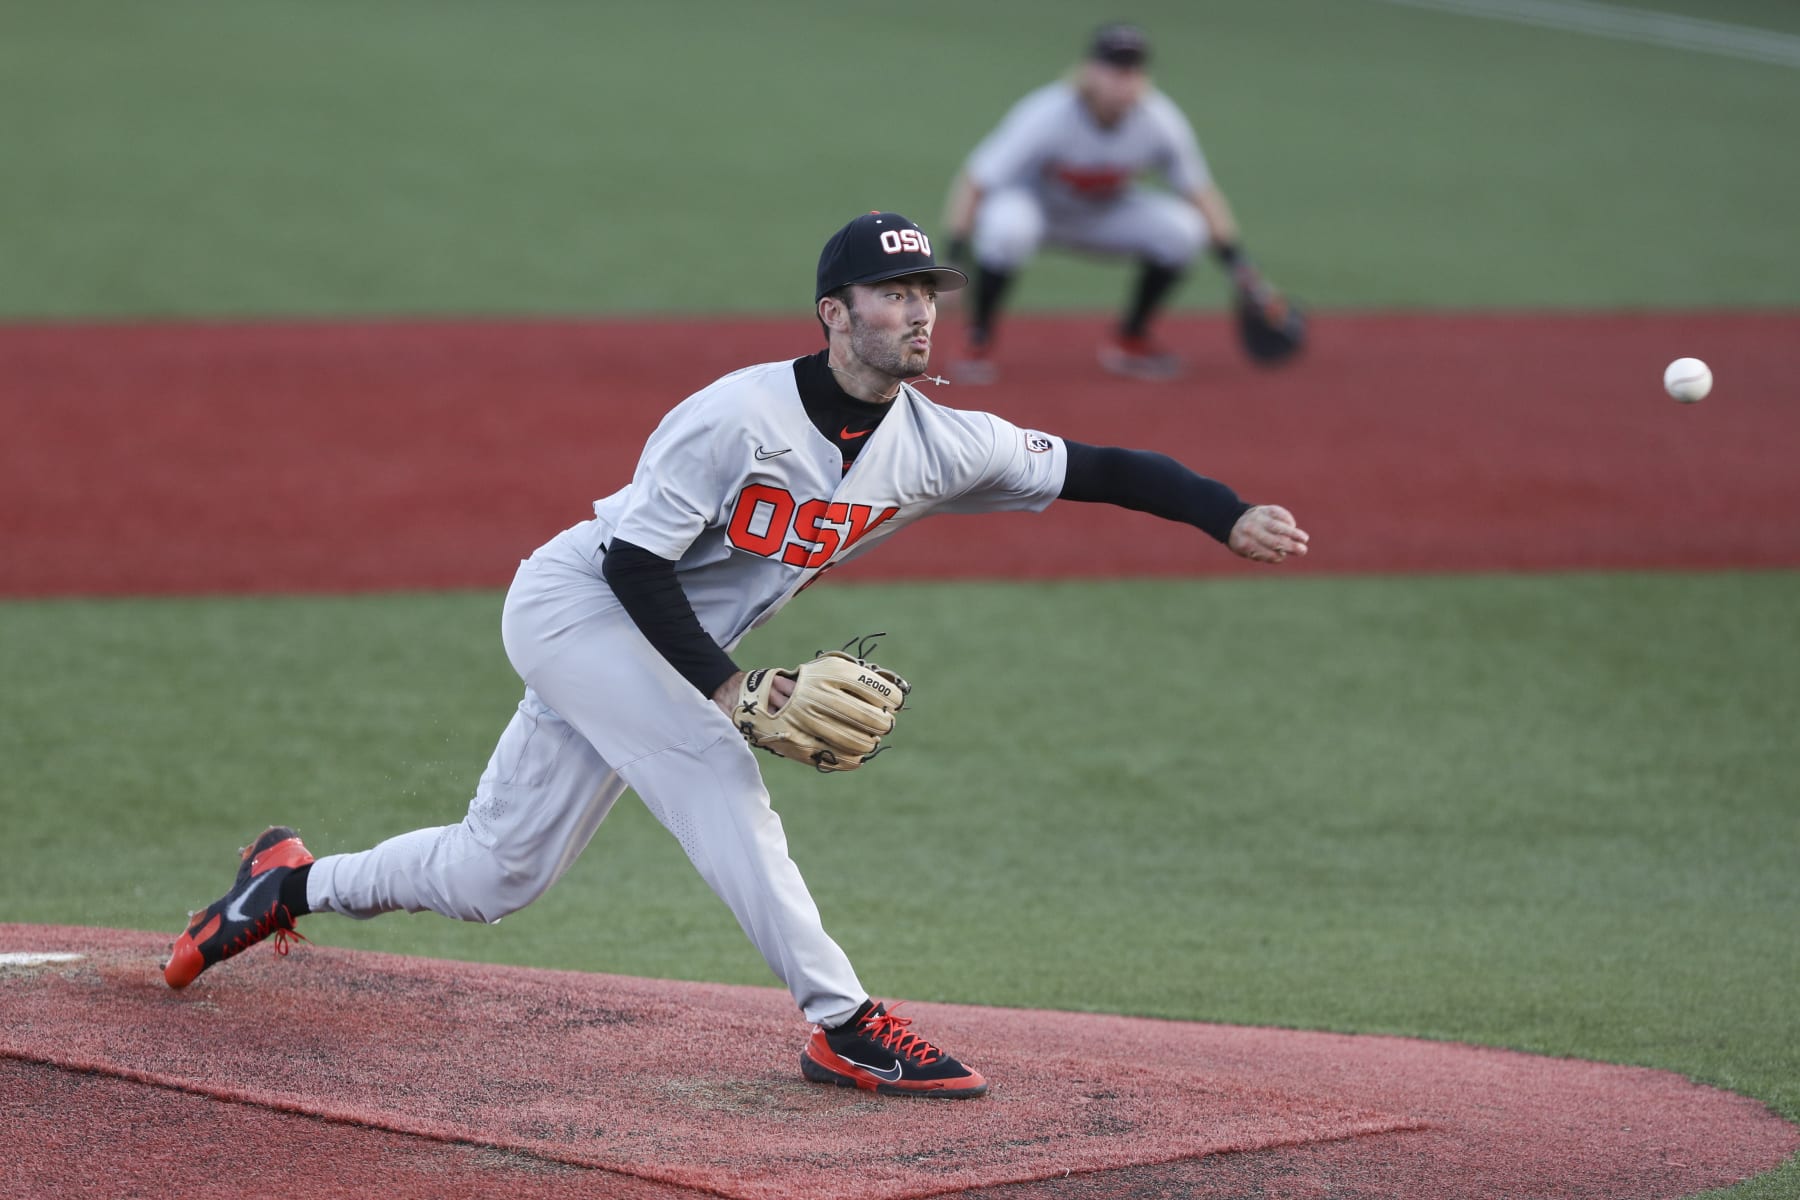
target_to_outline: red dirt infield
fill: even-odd
[[[817,349],[816,328],[789,321],[0,326],[0,596],[503,587],[521,558],[628,480],[643,439],[672,404],[732,368]],[[1081,440],[1162,450],[1260,500],[1287,504],[1313,535],[1313,554],[1283,571],[1435,571],[1645,567],[1800,567],[1800,475],[1790,460],[1800,440],[1800,314],[1778,312],[1588,316],[1324,315],[1303,361],[1269,372],[1245,363],[1220,318],[1175,317],[1166,332],[1192,355],[1186,380],[1134,385],[1103,375],[1092,358],[1102,319],[1066,317],[1016,321],[1002,349],[1000,385],[926,388],[935,399]],[[1058,504],[1039,516],[954,517],[911,531],[837,574],[839,579],[1181,575],[1256,571],[1194,533],[1104,505]],[[1719,382],[1708,401],[1683,407],[1661,393],[1662,366],[1681,354],[1708,359]]]
[[[0,952],[75,952],[77,961],[0,967],[0,1090],[11,1134],[0,1180],[7,1195],[524,1195],[889,1200],[947,1194],[1027,1198],[1100,1195],[1631,1198],[1681,1197],[1769,1169],[1800,1145],[1800,1132],[1752,1101],[1662,1072],[1443,1043],[941,1004],[913,1005],[923,1026],[989,1074],[994,1090],[976,1102],[893,1100],[803,1082],[796,1063],[805,1028],[784,991],[469,964],[303,946],[284,959],[262,946],[175,994],[160,979],[166,934],[0,924]]]

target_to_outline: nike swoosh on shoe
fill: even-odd
[[[891,1068],[877,1068],[840,1055],[845,1062],[864,1070],[888,1083],[896,1082],[902,1077],[903,1069],[903,1064],[900,1060],[896,1059]]]
[[[227,906],[224,915],[226,920],[235,923],[249,921],[249,915],[244,909],[251,897],[273,882],[278,884],[275,872],[269,872],[260,877],[246,889]]]

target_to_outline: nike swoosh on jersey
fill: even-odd
[[[903,1062],[896,1059],[891,1068],[884,1069],[875,1067],[844,1057],[844,1061],[864,1070],[886,1082],[896,1082],[901,1078],[903,1070]]]
[[[850,431],[847,426],[840,429],[840,440],[852,440],[860,438],[867,435],[871,430],[866,429],[861,431],[855,432]]]
[[[225,920],[231,922],[242,922],[248,920],[247,902],[255,895],[266,888],[269,884],[278,882],[276,874],[272,871],[263,875],[235,899],[226,909],[224,915]]]
[[[786,453],[790,452],[791,448],[786,448],[779,450],[771,451],[767,451],[759,444],[754,453],[757,460],[768,460]]]

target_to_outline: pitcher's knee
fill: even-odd
[[[489,850],[473,856],[459,864],[449,898],[457,916],[461,920],[491,924],[529,905],[546,892],[556,876],[548,865],[510,860],[498,851]]]

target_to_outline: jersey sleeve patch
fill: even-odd
[[[947,511],[962,512],[1037,511],[1046,507],[1060,494],[1067,467],[1066,450],[1061,438],[1043,432],[1024,429],[992,414],[981,414],[990,425],[993,439],[987,463],[971,487],[948,506]]]

